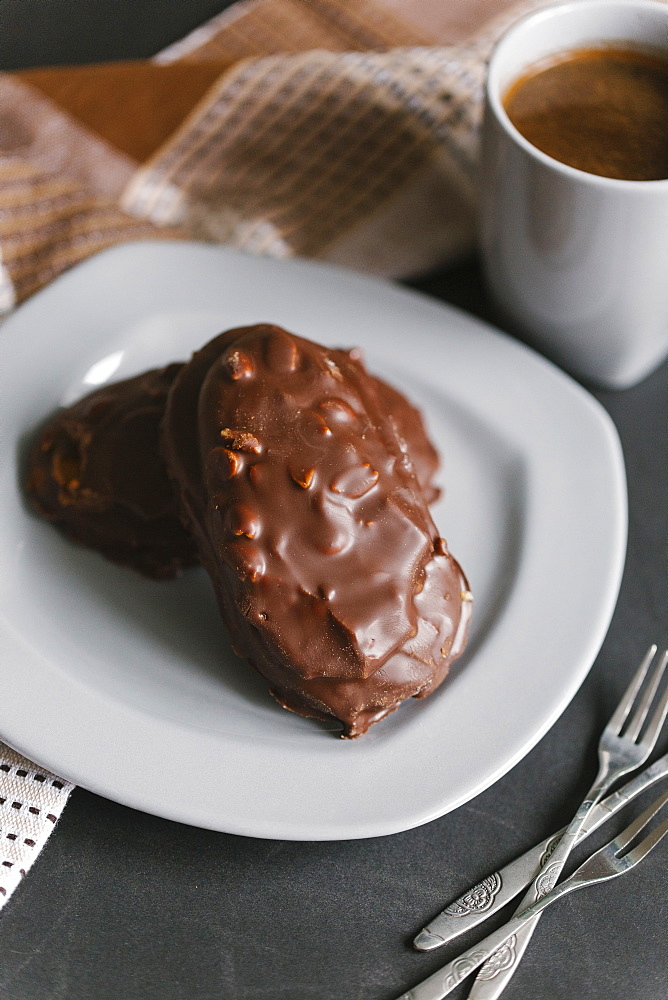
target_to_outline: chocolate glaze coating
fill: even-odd
[[[465,645],[471,608],[467,580],[435,529],[405,441],[388,415],[376,381],[368,375],[355,352],[328,350],[269,324],[226,331],[198,352],[176,377],[168,398],[163,427],[163,446],[167,467],[178,487],[185,519],[197,543],[199,555],[211,578],[236,651],[258,669],[281,704],[303,715],[340,719],[346,736],[355,738],[410,696],[422,697],[435,689]]]
[[[26,490],[36,512],[60,526],[71,539],[96,549],[116,563],[131,567],[150,577],[165,579],[175,576],[184,568],[198,563],[194,543],[180,521],[177,501],[158,448],[159,430],[168,390],[181,365],[174,365],[100,388],[54,416],[39,435],[30,455]]]

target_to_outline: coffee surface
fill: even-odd
[[[503,103],[511,122],[534,146],[561,162],[586,172],[619,179],[647,181],[668,178],[668,60],[637,50],[603,48],[578,50],[556,56],[549,62],[535,66],[512,85],[505,95]]]

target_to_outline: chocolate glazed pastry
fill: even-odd
[[[60,526],[70,538],[94,548],[115,562],[133,568],[150,577],[168,579],[198,561],[194,543],[180,521],[176,498],[159,452],[158,441],[167,392],[181,365],[174,365],[100,388],[56,415],[42,431],[31,452],[26,490],[36,512]]]
[[[163,446],[167,467],[178,488],[185,517],[216,590],[220,608],[238,654],[247,658],[268,681],[280,704],[303,715],[341,720],[345,737],[357,737],[410,696],[423,697],[435,689],[465,645],[471,607],[467,581],[433,524],[404,439],[387,415],[375,381],[366,372],[355,351],[327,350],[269,324],[226,331],[197,353],[178,375],[168,397],[163,428]]]

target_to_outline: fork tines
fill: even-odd
[[[640,833],[652,820],[668,801],[668,789],[635,819],[635,820],[609,844],[618,858],[626,858],[633,866],[646,856],[649,852],[668,831],[668,818],[655,828],[643,841],[630,851],[624,851],[637,838]]]
[[[644,724],[668,663],[668,650],[665,650],[655,667],[649,679],[645,690],[626,728],[625,735],[634,740],[637,739]],[[616,711],[610,720],[608,728],[620,734],[646,677],[657,650],[657,645],[652,645],[645,656],[638,671],[632,680]],[[668,711],[668,688],[660,700],[650,721],[643,742],[649,739],[661,727]]]

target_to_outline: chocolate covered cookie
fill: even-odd
[[[465,576],[432,522],[423,483],[418,480],[408,439],[417,433],[419,415],[409,405],[399,420],[391,417],[381,385],[367,373],[356,352],[326,349],[274,326],[264,324],[228,331],[204,347],[178,373],[167,400],[162,439],[166,464],[178,491],[184,517],[215,588],[220,608],[238,654],[247,658],[266,679],[279,703],[303,715],[339,719],[348,738],[358,736],[410,696],[422,697],[435,689],[465,645],[472,601]]]
[[[97,550],[116,563],[133,568],[150,577],[168,579],[198,561],[193,541],[181,523],[176,498],[158,447],[159,430],[168,391],[180,367],[173,365],[97,389],[75,404],[58,412],[41,431],[30,455],[26,490],[36,512],[55,523],[72,539]]]

